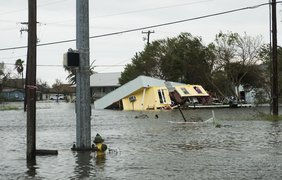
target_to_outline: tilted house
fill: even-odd
[[[123,98],[122,99],[123,110],[152,110],[164,108],[170,106],[171,102],[167,88],[164,86],[147,86],[149,87],[145,87],[141,88],[135,92],[130,94]]]
[[[112,109],[135,110],[153,110],[165,108],[170,107],[173,103],[171,99],[170,94],[165,84],[166,81],[164,80],[154,78],[145,76],[138,76],[137,78],[127,83],[94,102],[95,109],[104,109],[108,108]],[[181,83],[173,82],[169,82],[175,89],[177,91],[181,98],[194,97],[204,97],[208,96],[207,92],[199,85],[186,85]]]

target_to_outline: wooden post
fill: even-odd
[[[278,116],[278,78],[278,72],[277,53],[277,28],[276,9],[276,0],[272,0],[272,66],[273,70],[272,89],[272,94],[273,112],[273,116]]]
[[[27,150],[26,154],[27,158],[27,161],[31,161],[35,160],[36,152],[36,45],[37,41],[36,28],[36,11],[37,1],[35,0],[29,0],[28,3],[28,49],[27,70],[28,70],[27,75],[27,87],[26,85],[27,99]]]

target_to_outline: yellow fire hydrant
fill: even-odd
[[[101,135],[97,133],[93,142],[94,142],[96,147],[95,146],[96,153],[97,151],[97,156],[104,156],[105,154],[106,149],[107,151],[107,145],[102,143],[104,142],[104,139],[100,136]]]

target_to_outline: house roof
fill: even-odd
[[[111,73],[96,73],[90,76],[90,87],[118,87],[120,86],[119,81],[120,76],[121,78],[121,72],[115,72]]]
[[[139,76],[133,80],[127,83],[113,91],[109,93],[103,97],[99,99],[94,102],[95,109],[103,109],[109,106],[113,103],[116,102],[125,97],[142,88],[146,87],[161,86],[165,86],[165,84],[163,84],[167,81],[159,79],[141,75],[142,76]],[[179,85],[184,85],[181,83],[172,82],[170,83],[174,86]]]

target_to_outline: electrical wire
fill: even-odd
[[[28,55],[24,54],[26,55],[21,55],[10,57],[0,57],[0,61],[2,59],[3,60],[10,59],[14,59],[22,57],[26,57]]]
[[[99,35],[91,36],[90,35],[89,39],[93,39],[98,38],[110,36],[127,33],[144,30],[147,29],[160,27],[165,26],[182,23],[190,21],[192,21],[207,18],[222,15],[232,13],[245,10],[254,9],[267,5],[269,5],[269,3],[263,3],[257,5],[240,8],[235,9],[207,15],[195,17],[193,18],[185,19],[171,22],[159,24],[148,26],[132,29],[128,30],[120,31],[109,33]],[[39,44],[37,45],[38,47],[43,46],[45,46],[57,44],[67,43],[76,41],[76,39],[71,39],[67,40],[57,41],[52,42]],[[20,49],[27,48],[27,46],[16,46],[18,47],[1,48],[0,51],[12,50],[16,49]],[[282,3],[282,1],[278,1],[275,3]]]
[[[114,65],[94,65],[94,68],[110,67],[123,67],[127,65],[120,65],[116,64]],[[63,65],[58,65],[52,64],[54,65],[50,64],[49,65],[47,64],[38,64],[35,66],[42,67],[63,67]],[[0,62],[0,63],[4,63],[6,65],[11,66],[15,66],[15,65],[14,63],[10,63]],[[26,66],[26,64],[24,63],[21,65]]]
[[[171,5],[167,6],[163,6],[154,8],[150,8],[141,10],[134,10],[120,13],[116,13],[105,15],[97,16],[93,18],[100,18],[105,17],[116,16],[130,14],[144,12],[153,11],[162,9],[166,9],[171,8],[178,7],[182,6],[181,7],[194,4],[198,4],[208,2],[213,1],[215,0],[201,0],[203,1],[193,2],[186,3]]]
[[[4,15],[8,14],[15,13],[23,11],[27,11],[29,9],[27,8],[21,8],[23,9],[19,9],[5,12],[0,13],[0,15]],[[39,4],[38,7],[48,6],[51,5],[60,3],[64,1],[69,1],[67,0],[59,0],[57,1],[51,2],[43,4]]]
[[[164,9],[172,8],[181,6],[181,7],[189,5],[203,3],[213,1],[215,0],[201,0],[203,1],[193,2],[178,4],[176,4],[167,6],[163,6],[154,8],[143,9],[128,11],[119,13],[115,13],[111,14],[96,16],[88,19],[94,19],[108,17],[123,15],[132,14],[143,12],[153,11],[157,10]],[[61,24],[61,22],[72,21],[76,19],[70,19],[68,20],[60,21],[48,23],[48,25],[52,25],[74,26],[74,25],[65,24]]]

